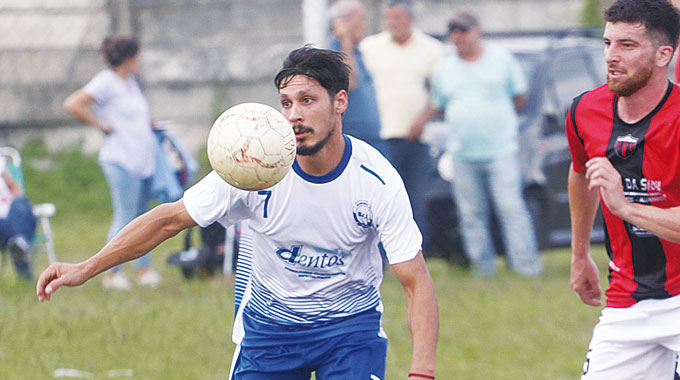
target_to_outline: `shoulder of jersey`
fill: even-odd
[[[352,144],[352,155],[350,165],[357,166],[379,178],[384,182],[390,179],[394,176],[398,174],[396,170],[386,158],[375,148],[369,144],[363,141],[350,136]]]
[[[614,94],[609,89],[607,84],[604,84],[592,89],[584,92],[575,98],[581,97],[581,102],[585,99],[590,99],[588,100],[594,99],[603,100],[614,97]]]

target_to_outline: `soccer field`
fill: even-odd
[[[154,253],[153,266],[162,273],[164,281],[158,289],[135,287],[132,292],[107,291],[101,287],[101,278],[95,278],[80,288],[59,290],[51,302],[40,303],[35,299],[34,284],[18,283],[8,262],[0,269],[0,380],[52,380],[57,369],[69,368],[84,371],[94,379],[109,379],[111,375],[131,375],[135,379],[226,380],[234,346],[230,339],[233,310],[233,279],[225,276],[187,282],[177,269],[166,264],[167,254],[180,249],[183,236],[166,242]],[[474,278],[459,268],[438,259],[427,260],[438,293],[441,324],[437,360],[437,379],[502,380],[555,380],[578,379],[592,330],[600,309],[584,306],[569,287],[569,250],[542,252],[547,271],[541,278],[523,278],[506,271],[491,279]],[[55,159],[67,175],[56,169],[38,176],[27,169],[29,194],[38,201],[56,200],[59,211],[54,221],[58,259],[66,261],[79,261],[95,253],[104,241],[110,218],[106,186],[95,162],[66,154]],[[383,325],[390,338],[386,379],[406,379],[410,361],[410,338],[406,324],[404,294],[393,273],[388,269],[382,290],[386,311]],[[606,254],[600,246],[592,251],[602,271],[606,270]],[[56,198],[60,194],[73,193],[78,185],[78,197],[62,201]],[[47,264],[46,256],[36,257],[36,268],[41,269]],[[125,269],[133,276],[131,266]]]
[[[136,287],[132,292],[113,292],[102,289],[98,278],[78,289],[62,289],[51,302],[41,304],[36,301],[32,284],[17,283],[8,267],[3,269],[0,279],[0,379],[50,379],[58,368],[73,368],[86,371],[98,379],[108,378],[108,370],[131,369],[135,379],[225,379],[234,345],[230,341],[233,287],[232,278],[224,277],[186,282],[177,270],[164,264],[164,251],[156,252],[155,265],[163,274],[165,282],[156,290]],[[546,379],[577,379],[592,328],[597,319],[598,309],[581,305],[568,286],[569,251],[562,250],[543,254],[547,272],[539,279],[525,279],[504,271],[495,279],[472,278],[467,273],[440,260],[428,261],[439,295],[441,326],[438,350],[437,375],[439,379]],[[390,338],[387,379],[404,379],[410,362],[410,337],[407,330],[403,292],[392,272],[388,271],[382,290],[386,307],[384,325]],[[61,259],[81,259],[62,252]],[[605,254],[598,249],[597,256],[602,258]],[[83,233],[92,225],[83,225]]]

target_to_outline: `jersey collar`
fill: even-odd
[[[292,167],[295,173],[308,182],[319,184],[327,183],[332,181],[339,177],[347,166],[352,153],[352,145],[350,139],[345,135],[343,135],[345,142],[345,146],[342,158],[337,167],[327,174],[320,176],[316,176],[305,173],[299,166],[297,159],[294,162]]]

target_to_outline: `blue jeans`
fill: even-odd
[[[475,162],[454,159],[453,195],[459,213],[461,234],[464,248],[472,264],[473,269],[477,274],[488,275],[496,274],[495,250],[492,240],[489,213],[489,206],[492,202],[499,223],[510,268],[518,273],[531,276],[542,274],[543,268],[539,258],[534,227],[522,194],[522,184],[518,156],[514,154],[491,161]]]
[[[428,181],[430,181],[434,169],[434,165],[429,150],[429,146],[420,142],[411,142],[405,139],[393,139],[385,139],[388,148],[387,157],[392,164],[397,170],[402,178],[412,206],[414,218],[422,234],[424,243],[427,239],[428,225],[428,211],[427,209],[429,196],[428,189]]]
[[[107,242],[111,240],[122,228],[138,216],[148,211],[151,198],[151,177],[147,178],[141,178],[130,173],[118,165],[107,163],[102,163],[101,165],[105,176],[108,183],[111,197],[113,210],[113,219],[107,237]],[[139,269],[148,268],[150,265],[150,259],[148,253],[134,261],[135,267]],[[114,272],[120,270],[122,266],[118,266],[112,269]]]
[[[4,249],[7,245],[10,238],[21,236],[30,244],[34,236],[36,228],[36,220],[32,211],[32,207],[29,201],[26,197],[20,197],[14,199],[11,205],[7,217],[0,219],[0,248]],[[26,259],[21,262],[17,261],[17,257],[12,254],[12,260],[17,273],[27,278],[31,278],[30,260]]]

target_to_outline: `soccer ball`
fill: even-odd
[[[277,110],[264,104],[254,103],[244,103],[232,107],[221,114],[214,123],[209,133],[207,145],[207,150],[209,161],[212,167],[226,182],[240,189],[249,190],[259,190],[269,188],[283,179],[288,172],[294,160],[296,152],[296,144],[295,137],[292,127],[286,118]]]

